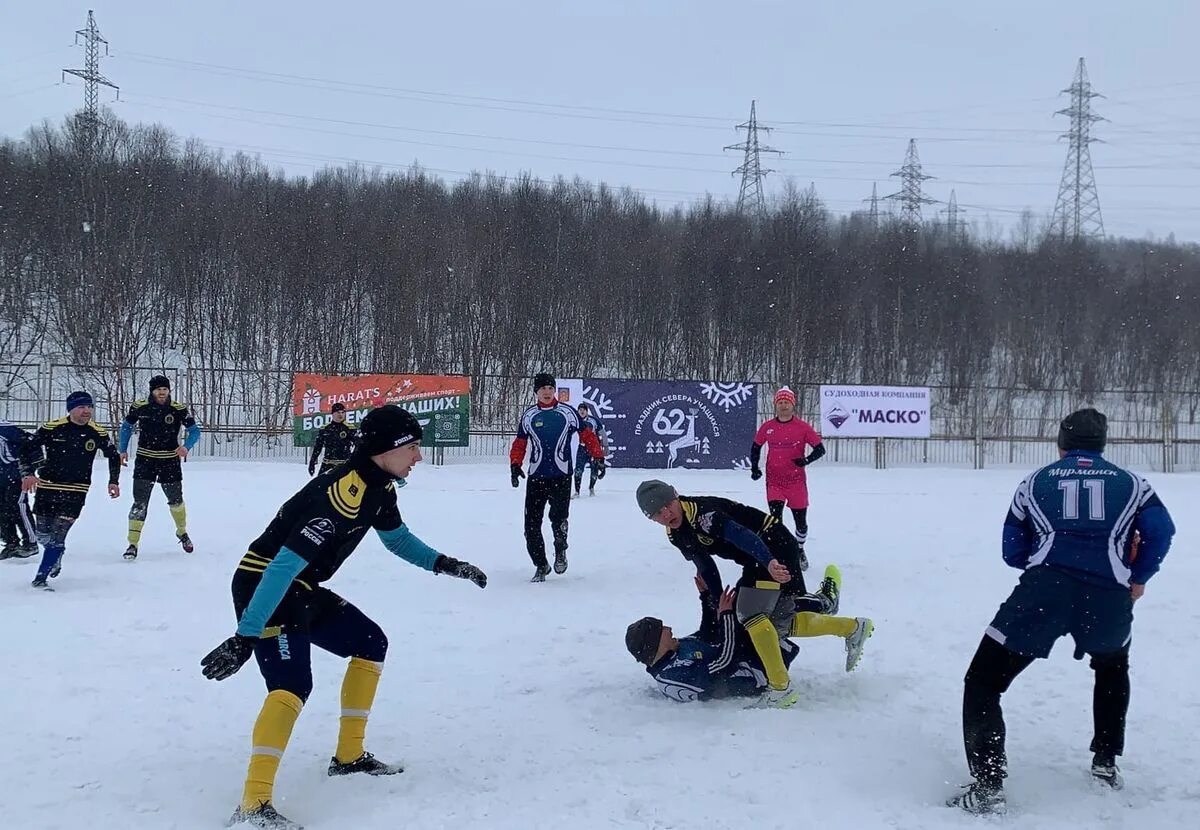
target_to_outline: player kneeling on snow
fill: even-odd
[[[278,814],[272,804],[274,779],[295,723],[313,685],[309,651],[313,645],[350,660],[341,689],[341,719],[336,751],[327,769],[330,776],[357,773],[389,775],[404,771],[401,766],[384,764],[363,749],[366,723],[378,685],[389,642],[380,627],[360,610],[319,584],[331,578],[372,527],[392,553],[421,568],[469,580],[483,589],[487,576],[475,566],[438,553],[411,533],[398,512],[395,480],[403,480],[421,459],[419,443],[423,431],[414,416],[397,406],[388,405],[370,411],[361,424],[361,444],[344,465],[311,481],[286,502],[238,565],[232,584],[238,631],[201,660],[205,677],[221,681],[233,675],[254,654],[269,691],[253,729],[252,750],[242,802],[229,823],[262,828],[298,830],[299,826]]]
[[[630,625],[626,633],[626,647],[657,682],[663,694],[672,700],[687,701],[763,696],[769,686],[763,665],[748,635],[735,619],[736,589],[726,588],[717,602],[698,575],[695,582],[701,593],[702,619],[700,630],[684,639],[675,639],[672,629],[657,618],[646,617]],[[852,671],[860,660],[863,647],[873,628],[870,620],[823,615],[811,612],[795,613],[789,635],[794,637],[841,636],[846,639],[846,671]],[[783,638],[780,643],[783,661],[789,667],[800,649]]]

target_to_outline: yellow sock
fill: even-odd
[[[187,520],[186,509],[186,505],[182,502],[175,505],[170,505],[169,509],[176,527],[176,535],[179,536],[186,534],[186,524]]]
[[[853,634],[857,624],[854,618],[831,616],[810,612],[800,612],[795,615],[789,635],[796,637],[838,636],[845,638]]]
[[[145,521],[136,519],[129,519],[128,540],[130,544],[135,545],[139,543]]]
[[[764,667],[769,685],[775,689],[784,689],[788,685],[789,677],[779,644],[779,635],[774,626],[766,616],[760,614],[745,623],[745,628]]]
[[[252,736],[252,751],[246,778],[242,803],[242,810],[252,810],[272,800],[274,780],[295,723],[304,704],[294,693],[282,690],[274,690],[268,694],[254,726]]]
[[[355,657],[351,658],[345,674],[341,690],[341,711],[339,734],[335,756],[340,763],[350,763],[364,754],[364,740],[367,721],[379,683],[383,664]]]

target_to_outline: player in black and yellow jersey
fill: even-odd
[[[744,568],[737,585],[736,616],[748,633],[766,673],[769,686],[762,699],[763,705],[784,708],[794,705],[800,695],[792,686],[781,649],[795,647],[786,642],[799,613],[836,614],[840,589],[840,572],[832,565],[828,567],[819,592],[807,594],[800,566],[798,541],[776,518],[758,509],[727,499],[709,496],[681,496],[666,482],[652,480],[643,482],[637,489],[637,503],[646,516],[667,528],[668,539],[695,567],[710,596],[720,597],[724,585],[713,556],[733,561]]]
[[[71,392],[66,401],[68,416],[43,424],[24,447],[20,462],[23,492],[36,491],[34,507],[38,538],[43,546],[43,556],[32,586],[48,590],[47,579],[60,574],[66,536],[81,512],[91,483],[92,468],[96,452],[100,450],[109,460],[108,495],[114,499],[119,497],[120,458],[105,429],[92,421],[93,399],[86,391]]]
[[[150,398],[133,403],[121,426],[118,441],[122,462],[127,459],[130,439],[136,427],[139,435],[133,475],[133,504],[129,513],[128,546],[124,553],[124,559],[133,560],[138,556],[138,546],[148,511],[148,504],[155,482],[161,486],[176,528],[176,536],[185,552],[191,553],[195,549],[187,531],[186,512],[182,491],[182,462],[200,438],[201,430],[187,406],[171,399],[169,379],[159,374],[149,380]],[[183,444],[179,442],[180,429],[187,429]]]
[[[308,466],[310,476],[314,474],[318,458],[324,450],[324,457],[321,462],[320,475],[336,467],[345,463],[352,453],[356,439],[356,429],[353,425],[346,423],[346,408],[342,402],[333,403],[331,410],[331,422],[318,430],[312,449]]]
[[[320,584],[331,578],[372,527],[392,554],[427,570],[470,580],[483,589],[487,576],[474,565],[440,554],[416,537],[402,520],[396,498],[397,480],[403,481],[421,457],[419,442],[423,431],[414,416],[397,406],[388,405],[372,410],[361,423],[361,444],[347,463],[313,479],[285,503],[237,567],[231,584],[238,631],[201,660],[205,677],[218,680],[229,678],[254,654],[269,691],[253,730],[252,751],[241,804],[230,821],[262,828],[297,828],[271,805],[275,776],[295,722],[313,686],[310,659],[312,645],[350,660],[341,689],[341,722],[336,751],[329,764],[328,775],[359,773],[388,775],[404,771],[401,766],[384,764],[364,750],[365,729],[389,643],[381,628],[360,610]]]

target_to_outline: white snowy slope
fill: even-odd
[[[638,471],[612,471],[594,497],[572,502],[570,572],[533,586],[521,533],[522,492],[510,488],[504,461],[489,465],[418,468],[400,494],[402,511],[413,530],[441,550],[481,565],[491,577],[488,589],[418,570],[387,554],[372,534],[329,585],[383,624],[392,644],[366,743],[380,758],[406,760],[408,771],[392,779],[328,779],[324,773],[336,736],[342,661],[318,651],[314,664],[316,685],[282,764],[275,803],[307,828],[804,828],[969,828],[982,823],[941,805],[966,774],[959,741],[961,678],[984,627],[1018,576],[999,560],[1000,527],[1020,470],[873,470],[818,466],[812,471],[810,582],[832,560],[844,571],[843,614],[873,616],[878,626],[858,673],[845,675],[840,639],[804,640],[796,670],[805,698],[791,711],[747,710],[737,703],[679,704],[662,699],[623,647],[625,625],[644,614],[658,615],[683,633],[699,620],[690,567],[633,505]],[[307,480],[301,465],[203,462],[187,465],[185,487],[197,553],[187,556],[175,545],[164,501],[155,493],[138,562],[121,561],[128,496],[112,504],[97,484],[74,532],[55,594],[29,589],[34,563],[0,562],[0,825],[8,828],[155,829],[220,827],[239,799],[251,728],[265,691],[253,662],[226,683],[204,681],[197,661],[234,629],[228,583],[236,561],[284,499]],[[1006,699],[1011,770],[1007,827],[1046,830],[1087,827],[1192,828],[1199,826],[1200,678],[1196,660],[1198,540],[1191,512],[1200,499],[1200,475],[1151,476],[1180,527],[1173,552],[1136,609],[1125,792],[1099,792],[1087,778],[1092,673],[1065,644],[1020,677]],[[763,491],[743,473],[665,473],[684,492],[723,494],[758,503]]]

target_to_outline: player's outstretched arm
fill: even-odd
[[[479,568],[467,562],[458,560],[440,553],[419,539],[404,523],[393,530],[376,530],[382,542],[393,554],[410,563],[427,570],[469,580],[482,588],[486,586],[487,577]]]

